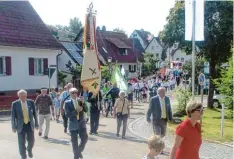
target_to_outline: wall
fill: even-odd
[[[138,77],[138,71],[140,74],[140,70],[137,70],[137,63],[118,63],[119,67],[121,64],[124,68],[125,72],[126,75],[127,73],[129,78],[132,77]],[[136,65],[136,72],[132,73],[134,72],[129,72],[129,65]]]
[[[56,58],[57,54],[61,52],[60,50],[50,50],[42,49],[26,48],[14,47],[0,46],[0,56],[11,56],[11,60],[12,74],[11,76],[0,76],[0,91],[16,90],[23,89],[39,89],[42,87],[48,87],[49,85],[49,80],[47,75],[35,76],[29,76],[29,57],[36,58],[48,58],[48,66],[51,65],[56,65]],[[57,83],[57,71],[55,71],[51,79],[51,86],[56,87]]]
[[[144,49],[147,47],[143,40],[142,39],[137,33],[135,30],[131,35],[130,38],[134,38],[133,37],[138,39],[140,41],[141,45]],[[135,35],[135,36],[134,37],[134,35]]]
[[[178,62],[179,61],[183,63],[185,63],[187,61],[191,61],[192,60],[192,56],[190,55],[186,55],[186,53],[180,50],[177,50],[174,54],[174,55],[170,57],[170,61],[177,61],[177,58],[179,58]],[[169,61],[169,48],[167,51],[167,59],[165,60]],[[184,62],[180,60],[182,59],[180,58],[184,58]]]
[[[156,54],[159,54],[158,58],[159,56],[159,59],[161,59],[162,49],[161,44],[160,46],[155,38],[154,38],[152,42],[151,40],[151,42],[146,49],[145,52],[148,53],[154,54],[156,57]]]

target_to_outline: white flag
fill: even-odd
[[[195,41],[203,41],[204,39],[204,0],[195,0],[196,3],[195,8]],[[192,36],[193,18],[193,0],[185,0],[185,40],[191,41],[192,40]]]

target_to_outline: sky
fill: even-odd
[[[78,17],[84,26],[85,14],[87,13],[87,9],[90,3],[93,2],[94,10],[97,10],[97,26],[101,26],[105,25],[107,30],[111,31],[115,28],[121,28],[129,35],[136,29],[143,29],[150,32],[156,36],[158,35],[159,31],[161,31],[166,23],[166,17],[168,16],[170,8],[174,7],[175,1],[173,0],[29,0],[32,5],[37,12],[45,23],[52,25],[68,25],[70,18]]]

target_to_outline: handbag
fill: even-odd
[[[124,116],[122,114],[125,102],[125,98],[124,100],[122,110],[122,111],[117,113],[117,117],[119,117]]]

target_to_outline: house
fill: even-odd
[[[155,58],[160,60],[161,61],[162,52],[163,48],[160,41],[158,37],[154,37],[149,43],[146,47],[144,52],[146,53],[153,54]]]
[[[34,92],[42,87],[49,87],[48,67],[57,67],[57,58],[63,48],[59,42],[55,39],[34,9],[28,1],[1,1],[0,4],[0,73],[0,89],[1,95],[6,95],[12,93],[16,96],[15,92],[20,89],[25,89],[29,92]],[[57,85],[57,71],[55,71],[50,81],[50,85],[56,87]]]
[[[124,33],[120,33],[111,31],[101,30],[97,29],[96,35],[98,51],[99,58],[101,62],[105,65],[112,65],[116,63],[120,66],[120,68],[124,67],[126,75],[129,78],[139,77],[141,70],[141,63],[143,59],[142,55],[138,50],[138,49],[133,47],[133,40],[127,37]],[[77,36],[75,40],[75,41],[79,42],[83,41],[83,29]]]
[[[146,31],[145,32],[142,28],[141,30],[134,30],[134,31],[130,36],[131,39],[135,38],[139,40],[141,44],[141,45],[145,50],[146,48],[149,44],[153,38],[154,37],[150,32]]]

